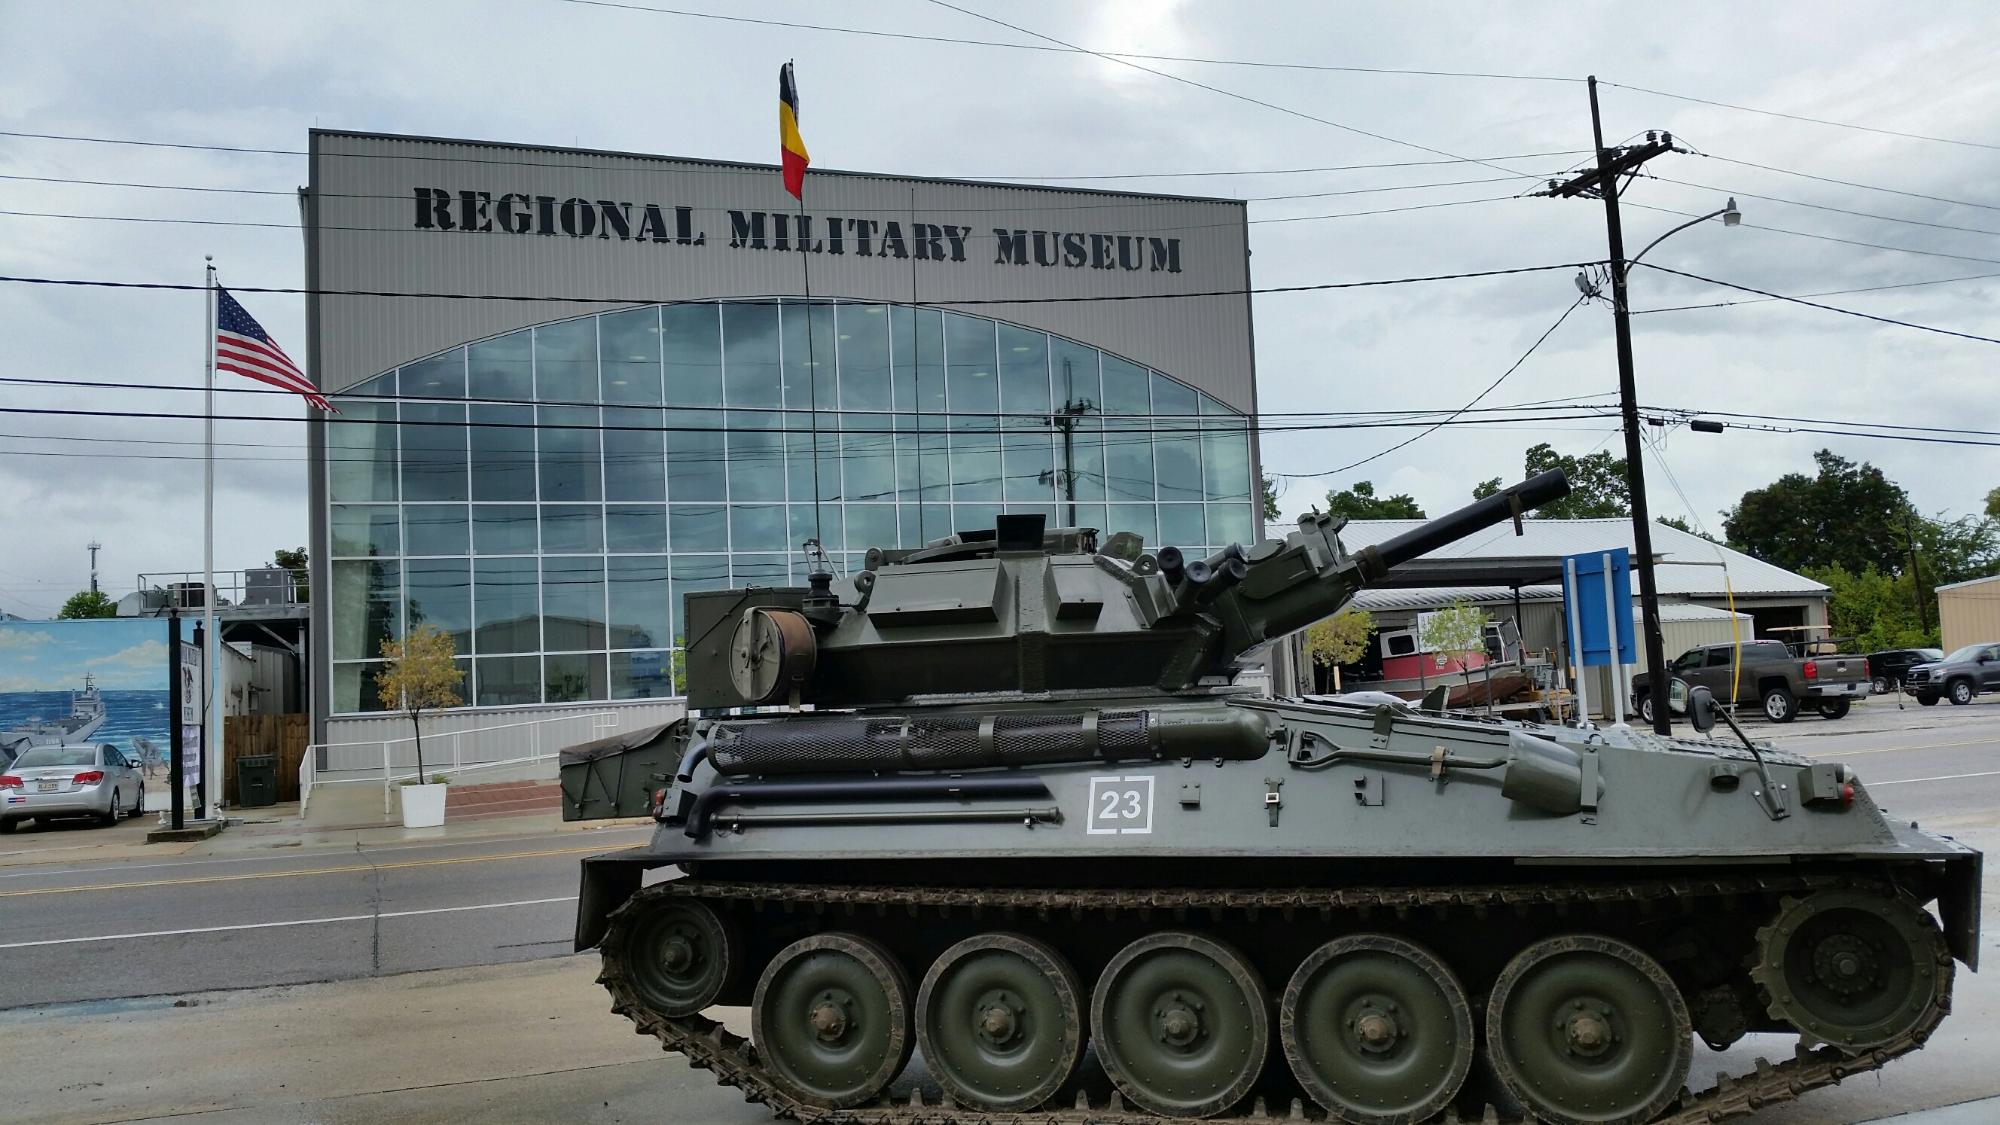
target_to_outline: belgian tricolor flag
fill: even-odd
[[[792,63],[788,62],[780,67],[780,106],[779,115],[782,171],[786,190],[802,201],[803,180],[810,158],[798,128],[799,105]]]

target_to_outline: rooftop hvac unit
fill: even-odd
[[[201,582],[176,582],[169,585],[169,594],[172,606],[183,609],[202,608],[205,604],[204,592],[206,587]]]
[[[277,566],[244,570],[244,605],[278,605],[289,604],[292,600],[293,573]]]

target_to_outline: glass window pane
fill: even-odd
[[[1074,525],[1083,528],[1094,528],[1102,532],[1106,529],[1109,521],[1106,506],[1102,504],[1076,504],[1075,508]],[[1100,536],[1100,541],[1107,536]]]
[[[666,508],[662,505],[609,505],[605,511],[605,534],[606,548],[613,553],[643,553],[664,554],[668,548]]]
[[[539,432],[540,498],[544,501],[593,501],[602,499],[602,469],[600,455],[599,411],[594,407],[541,407],[538,411],[541,427]]]
[[[898,306],[891,309],[892,379],[897,410],[938,415],[945,411],[945,380],[943,366],[943,332],[941,311],[933,309],[914,309]]]
[[[470,345],[468,351],[469,396],[475,398],[502,399],[525,403],[534,401],[531,331],[524,329]]]
[[[341,416],[330,420],[327,430],[329,497],[334,502],[396,501],[397,497],[397,458],[396,405],[392,402],[340,401]]]
[[[336,660],[379,658],[383,640],[401,636],[401,591],[399,566],[393,561],[363,560],[332,562],[332,604],[330,617],[332,658]]]
[[[541,703],[540,658],[533,656],[483,657],[476,660],[476,701],[478,706],[517,706]]]
[[[475,649],[479,654],[536,652],[541,648],[539,594],[537,560],[533,558],[481,558],[474,559]]]
[[[785,498],[787,480],[784,435],[781,431],[784,416],[776,412],[730,410],[727,415],[729,429],[727,462],[729,495],[732,500],[781,500]]]
[[[332,554],[336,557],[394,556],[400,554],[399,539],[398,508],[391,505],[362,506],[356,505],[332,505],[330,518]]]
[[[1102,389],[1105,399],[1104,446],[1106,495],[1112,500],[1153,500],[1155,495],[1149,374],[1145,369],[1107,354],[1101,360]]]
[[[468,513],[465,505],[410,505],[404,507],[405,554],[413,556],[438,555],[463,556],[469,553]]]
[[[664,306],[661,311],[664,352],[666,402],[673,405],[718,406],[723,404],[723,382],[718,308],[715,304],[707,302]]]
[[[949,506],[942,504],[906,504],[899,507],[900,547],[913,548],[923,546],[952,532]]]
[[[601,553],[604,549],[603,509],[596,505],[543,505],[540,512],[542,551],[549,553]]]
[[[607,559],[609,611],[609,646],[614,649],[649,648],[667,645],[671,636],[668,558],[661,556],[618,556]]]
[[[1211,544],[1219,547],[1232,543],[1248,545],[1253,542],[1254,536],[1251,507],[1247,502],[1211,504],[1207,506],[1207,521]]]
[[[530,505],[475,505],[473,511],[474,551],[480,555],[536,554],[538,550],[537,528],[538,516],[536,508]]]
[[[468,499],[466,406],[459,404],[415,403],[406,402],[401,405],[402,435],[403,496],[406,501],[443,501]]]
[[[598,345],[602,387],[601,396],[603,402],[640,405],[662,404],[659,308],[649,307],[599,315]]]
[[[843,496],[849,501],[894,500],[897,488],[895,443],[898,435],[883,433],[846,433],[838,436],[842,452]],[[890,416],[869,416],[860,420],[862,427],[872,430],[887,430]],[[851,417],[846,420],[850,425],[857,420]]]
[[[814,431],[815,415],[811,412],[792,412],[784,418],[790,498],[797,500],[808,500],[816,494],[824,501],[838,501],[841,497],[840,449],[840,418],[824,411],[817,416],[817,432]],[[817,467],[813,456],[817,448]]]
[[[1154,445],[1159,500],[1201,500],[1204,496],[1201,473],[1201,448],[1198,397],[1193,390],[1155,372],[1152,376],[1153,405],[1156,434]]]
[[[1247,421],[1206,396],[1202,396],[1203,425],[1202,444],[1203,474],[1207,498],[1212,501],[1248,501],[1251,497]]]
[[[1009,428],[1006,433],[1003,461],[1004,497],[1010,501],[1023,500],[1039,501],[1062,495],[1061,479],[1056,459],[1058,446],[1046,431],[1040,432],[1025,429],[1033,421],[1009,418]]]
[[[839,404],[844,410],[889,411],[894,407],[891,378],[888,309],[883,305],[841,304],[836,309],[838,350]]]
[[[492,405],[474,404],[469,409],[470,419],[471,499],[487,501],[532,501],[536,496],[536,441],[534,408],[526,405]]]
[[[1046,333],[1003,324],[999,328],[998,345],[1002,411],[1010,415],[1044,414],[1050,411],[1049,338]]]
[[[728,588],[729,584],[729,558],[725,555],[676,555],[670,558],[671,595],[674,615],[674,645],[680,646],[684,644],[686,627],[685,596],[690,593]]]
[[[597,346],[595,317],[586,318],[537,327],[533,330],[537,399],[541,403],[593,403],[597,401],[598,380],[596,366]]]
[[[791,585],[790,560],[787,556],[770,554],[738,554],[732,558],[732,582],[740,586],[778,587]]]
[[[608,681],[606,656],[603,652],[548,655],[543,658],[546,702],[553,703],[601,700],[608,698]]]
[[[965,415],[991,413],[999,408],[999,392],[996,377],[996,347],[995,322],[986,319],[957,313],[946,313],[945,331],[948,395],[947,400],[957,426],[968,425]]]
[[[471,598],[469,561],[465,559],[415,559],[405,562],[406,603],[410,627],[426,624],[436,627],[451,637],[455,653],[468,654],[471,650]]]
[[[1146,369],[1115,356],[1104,354],[1101,359],[1103,414],[1143,418],[1152,413],[1148,373]]]
[[[550,651],[601,649],[606,644],[604,562],[603,556],[571,557],[545,556],[542,561],[542,607],[544,619],[544,649]]]
[[[803,302],[787,301],[781,307],[785,377],[785,404],[794,410],[809,409],[832,410],[838,406],[838,389],[836,377],[836,339],[833,304],[821,301],[813,302],[809,319]]]
[[[610,699],[665,698],[676,695],[673,682],[672,653],[665,650],[613,653],[610,657]]]
[[[455,348],[438,356],[403,366],[399,373],[400,394],[406,399],[425,398],[464,398],[466,394],[466,354],[463,349]]]
[[[731,549],[736,552],[751,551],[787,551],[788,530],[785,509],[782,505],[758,505],[754,506],[732,505],[730,511]]]
[[[995,530],[998,515],[1002,513],[1002,506],[998,504],[954,504],[952,508],[953,518],[952,530],[956,532],[985,531]]]
[[[669,540],[674,552],[725,551],[729,549],[725,508],[720,505],[694,505],[676,504],[669,507]]]
[[[1151,547],[1162,545],[1157,524],[1156,505],[1148,504],[1111,504],[1108,509],[1108,526],[1104,529],[1106,537],[1119,531],[1132,531],[1142,536],[1145,544]]]
[[[662,414],[659,410],[627,408],[606,408],[603,412],[605,428],[602,434],[605,465],[605,493],[608,500],[643,501],[661,501],[665,499],[664,435],[661,430]]]
[[[818,539],[828,554],[836,554],[842,550],[843,536],[843,507],[836,503],[822,503],[816,513],[814,506],[808,503],[790,505],[790,532],[784,548],[789,556],[802,559],[802,545],[806,539]]]
[[[998,419],[989,415],[982,418],[989,426],[984,432],[955,432],[951,435],[949,464],[952,483],[952,497],[955,501],[978,500],[998,500],[1002,498],[1003,465],[999,447],[999,436],[989,427]]]
[[[331,710],[335,714],[346,713],[380,712],[386,709],[381,702],[376,679],[383,666],[381,661],[363,663],[342,663],[333,665],[333,698]]]
[[[1160,537],[1159,542],[1161,546],[1172,545],[1180,548],[1192,555],[1202,553],[1208,542],[1203,506],[1198,504],[1160,504],[1158,512]]]
[[[783,403],[779,342],[778,306],[769,303],[725,302],[722,306],[723,336],[723,367],[727,403],[732,406],[755,407],[781,407]]]
[[[911,416],[916,432],[903,432],[896,435],[899,499],[907,501],[921,497],[928,500],[941,501],[948,499],[950,477],[948,436],[941,431],[942,420]]]
[[[1102,412],[1104,406],[1098,376],[1099,353],[1096,349],[1059,337],[1050,337],[1050,365],[1053,388],[1051,393],[1062,402],[1088,404],[1094,412]]]
[[[722,430],[724,414],[718,411],[670,411],[666,412],[665,454],[668,478],[668,499],[680,501],[722,501],[725,497],[725,438]]]
[[[845,513],[845,546],[850,551],[864,551],[872,547],[894,549],[899,543],[897,507],[889,504],[848,504]]]

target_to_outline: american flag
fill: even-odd
[[[331,404],[253,317],[225,290],[217,287],[216,367],[220,369],[264,382],[298,394],[322,410],[333,411]]]

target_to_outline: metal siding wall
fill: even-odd
[[[311,137],[318,226],[307,233],[324,289],[536,295],[610,299],[604,304],[325,296],[317,329],[320,385],[338,390],[392,367],[473,339],[628,303],[801,293],[800,254],[729,247],[729,209],[792,213],[796,207],[774,170],[660,158],[514,148],[496,145],[315,132]],[[815,172],[806,181],[808,215],[903,222],[953,223],[970,229],[963,263],[860,256],[850,234],[843,255],[810,254],[814,296],[935,303],[1015,297],[1146,296],[1243,288],[1247,250],[1244,204],[1037,188],[1004,187]],[[1248,303],[1240,293],[1178,300],[969,305],[966,310],[1064,335],[1154,367],[1247,413],[1254,404]],[[417,187],[660,204],[671,225],[675,205],[695,207],[694,228],[708,236],[703,246],[533,234],[447,232],[415,229]],[[1182,272],[998,265],[994,228],[1139,234],[1179,238]]]
[[[2000,578],[1943,592],[1938,595],[1939,617],[1942,647],[1948,652],[1965,645],[2000,640]]]
[[[460,762],[498,762],[540,754],[548,757],[565,747],[622,732],[672,722],[687,713],[683,702],[676,700],[641,703],[609,703],[581,706],[543,706],[472,711],[442,711],[429,714],[424,721],[424,757],[428,767],[451,764],[455,732],[480,731],[476,736],[460,737]],[[412,727],[406,715],[336,716],[327,720],[327,743],[320,760],[320,769],[339,771],[380,769],[381,741],[401,742],[392,750],[397,768],[413,767]],[[609,711],[612,725],[600,730],[592,716]]]

